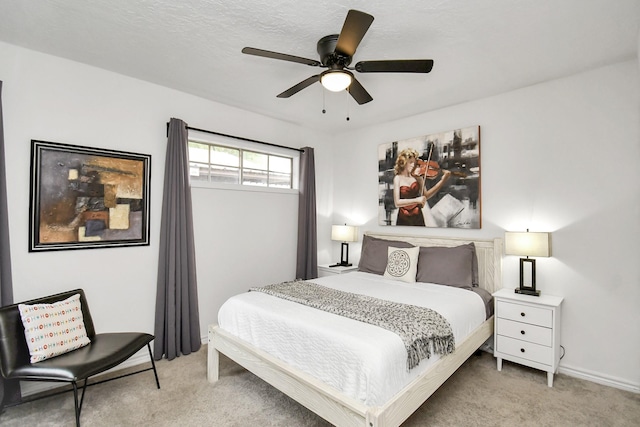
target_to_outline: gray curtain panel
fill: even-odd
[[[8,305],[13,303],[13,293],[11,263],[9,235],[7,198],[6,185],[6,178],[4,138],[2,107],[2,81],[0,81],[0,306]]]
[[[165,356],[169,361],[182,354],[186,355],[198,350],[201,345],[198,304],[195,253],[191,192],[189,184],[188,136],[187,125],[181,120],[172,118],[169,123],[162,210],[157,285],[155,326],[154,359],[158,360]]]
[[[2,90],[3,82],[0,80],[0,306],[8,305],[13,303],[13,292],[11,262],[8,218],[8,210],[6,186],[6,179],[4,137],[2,105]],[[0,413],[5,405],[9,404],[18,403],[21,399],[21,394],[19,381],[5,381],[0,375]]]
[[[298,231],[297,256],[296,277],[300,279],[312,279],[318,277],[317,268],[317,231],[316,208],[315,166],[314,157],[314,149],[310,147],[304,147],[300,159]]]

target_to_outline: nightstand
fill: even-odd
[[[494,355],[497,359],[497,368],[499,372],[502,368],[502,360],[504,359],[547,372],[547,382],[549,387],[553,387],[553,377],[558,368],[560,357],[560,334],[562,297],[543,294],[538,297],[514,293],[514,289],[502,289],[493,294],[495,305]]]
[[[342,266],[330,267],[331,264],[324,264],[318,266],[318,273],[319,277],[324,277],[332,275],[349,273],[350,272],[357,271],[358,267],[356,265],[348,266],[349,267]]]

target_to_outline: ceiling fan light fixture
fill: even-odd
[[[353,77],[352,73],[348,71],[344,70],[327,70],[321,74],[320,80],[322,85],[328,90],[335,92],[338,92],[346,89],[351,84]]]

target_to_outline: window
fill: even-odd
[[[293,158],[282,155],[271,154],[252,150],[197,141],[189,141],[190,178],[192,182],[208,182],[215,183],[290,189],[294,187],[293,178]]]

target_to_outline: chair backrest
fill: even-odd
[[[83,314],[83,321],[90,341],[95,335],[95,330],[85,295],[83,289],[77,289],[49,296],[0,307],[0,374],[6,378],[15,368],[30,364],[30,356],[24,333],[24,329],[19,311],[18,304],[41,304],[52,303],[66,299],[76,294],[80,294],[81,307]]]

